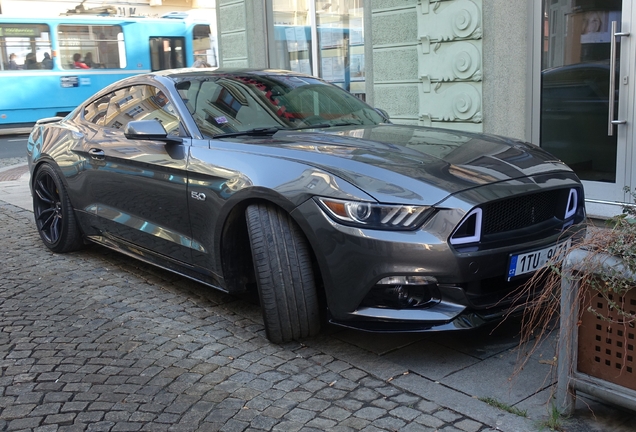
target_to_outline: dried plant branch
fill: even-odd
[[[567,253],[558,254],[549,261],[545,267],[535,273],[515,296],[515,303],[524,303],[524,313],[521,326],[520,345],[524,347],[520,352],[516,373],[521,371],[531,356],[554,329],[553,325],[564,312],[561,308],[561,285],[564,277],[571,277],[570,281],[587,288],[578,291],[578,296],[571,305],[572,309],[568,312],[572,313],[578,308],[579,326],[581,314],[587,312],[592,313],[605,322],[633,326],[636,321],[636,314],[633,306],[626,305],[623,298],[635,285],[634,279],[625,278],[625,272],[636,276],[636,206],[626,205],[622,214],[609,220],[607,226],[603,228],[588,224],[586,237],[576,247],[587,251],[587,256],[577,272],[564,276],[562,269]],[[620,258],[620,268],[599,265],[599,257],[609,255]],[[600,295],[608,305],[608,310],[598,310],[591,304],[595,295]],[[559,345],[572,339],[568,337],[566,341],[558,340]],[[627,190],[636,201],[636,194]],[[538,293],[533,298],[532,293]]]

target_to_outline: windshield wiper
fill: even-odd
[[[309,129],[328,128],[333,126],[331,124],[323,123],[319,123],[321,124],[306,125],[298,127],[294,127],[286,128],[286,130],[298,130]]]
[[[245,135],[252,136],[267,135],[271,135],[285,128],[275,127],[261,127],[259,128],[255,128],[243,131],[240,131],[224,133],[216,134],[211,137],[214,139],[228,137],[241,136]]]
[[[212,136],[213,139],[228,137],[241,136],[247,135],[248,136],[272,135],[281,130],[289,130],[289,131],[305,129],[326,128],[332,127],[332,124],[316,124],[314,125],[310,125],[298,127],[263,127],[255,128],[243,131],[230,132],[217,134]]]
[[[336,123],[332,123],[330,126],[334,127],[347,126],[354,126],[363,125],[363,122],[359,120],[351,120],[349,121],[345,121]]]
[[[239,131],[216,134],[212,136],[213,139],[240,136],[249,136],[272,135],[279,131],[283,130],[290,131],[308,129],[331,128],[329,127],[349,126],[360,125],[363,123],[358,120],[358,122],[323,123],[310,125],[306,125],[298,127],[259,127],[243,131]]]

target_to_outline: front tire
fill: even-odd
[[[275,206],[264,204],[257,204],[247,207],[246,218],[260,301],[268,339],[275,343],[282,343],[316,335],[320,329],[320,320],[319,307],[309,245],[299,228],[290,215]]]
[[[37,229],[44,244],[53,252],[64,253],[79,249],[83,245],[82,236],[77,224],[74,212],[61,179],[52,166],[44,163],[36,172],[33,184],[33,208]]]

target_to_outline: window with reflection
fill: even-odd
[[[273,0],[274,37],[276,46],[272,66],[275,68],[295,71],[311,75],[315,72],[312,64],[312,34],[311,29],[312,17],[310,13],[310,0]]]
[[[158,120],[169,135],[179,135],[180,120],[172,104],[166,95],[158,88],[146,85],[139,85],[119,89],[93,103],[88,113],[85,110],[85,116],[87,120],[96,122],[104,127],[123,130],[130,121],[147,120]],[[106,114],[102,116],[103,106],[107,101]]]
[[[316,0],[316,19],[319,42],[320,74],[322,78],[339,86],[355,94],[361,95],[365,93],[364,86],[365,73],[364,68],[364,44],[362,0],[337,0],[327,1]]]
[[[340,88],[313,77],[303,77],[291,75],[245,76],[229,74],[215,77],[206,77],[182,82],[177,85],[178,91],[202,133],[210,137],[220,134],[252,130],[256,128],[269,128],[288,129],[312,127],[335,127],[343,125],[367,125],[383,123],[384,119],[373,109],[356,97]]]
[[[99,126],[103,126],[107,111],[108,105],[110,101],[114,95],[114,93],[110,93],[104,96],[103,96],[91,103],[86,106],[83,113],[84,119]]]
[[[363,0],[272,0],[272,9],[275,49],[270,54],[271,67],[318,76],[364,99],[365,87],[364,37],[363,16]],[[312,34],[316,37],[314,42]]]
[[[617,31],[620,31],[622,0],[543,0],[543,25],[541,111],[541,146],[565,162],[584,180],[612,183],[616,181],[617,136],[607,136],[610,98],[610,64],[615,63],[617,78],[620,61],[620,38],[616,39],[618,48],[616,58],[610,60],[611,22],[617,22]],[[613,105],[618,110],[618,97],[614,97]],[[618,96],[618,83],[611,91]]]

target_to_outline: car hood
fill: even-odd
[[[331,173],[353,184],[381,202],[389,202],[397,200],[429,204],[435,204],[452,194],[478,187],[513,180],[524,183],[533,183],[531,176],[556,171],[572,171],[568,167],[553,156],[533,145],[496,136],[422,127],[399,125],[374,125],[368,126],[290,131],[278,131],[270,142],[270,146],[286,148],[276,156],[301,161]]]

